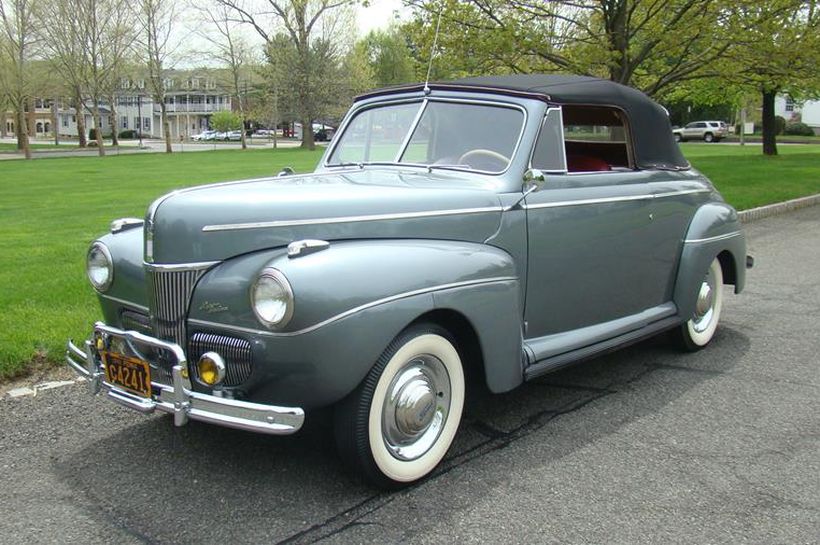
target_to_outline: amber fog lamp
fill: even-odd
[[[197,373],[200,381],[205,385],[212,386],[219,384],[224,380],[226,371],[226,366],[221,356],[214,352],[207,352],[201,356],[197,364]]]

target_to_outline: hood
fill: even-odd
[[[269,178],[219,184],[182,190],[160,198],[149,209],[146,226],[153,262],[167,264],[218,261],[253,251],[284,246],[295,240],[308,239],[334,240],[364,238],[428,238],[482,242],[498,229],[501,213],[500,202],[494,187],[485,178],[462,173],[393,170],[389,169],[358,170],[352,171]]]

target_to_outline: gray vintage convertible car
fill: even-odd
[[[109,233],[90,244],[86,272],[98,295],[104,318],[83,344],[68,343],[67,362],[113,401],[142,412],[171,412],[176,426],[194,420],[269,434],[296,433],[310,410],[333,405],[340,457],[371,481],[384,486],[413,482],[429,474],[444,457],[459,427],[467,384],[480,381],[493,392],[503,392],[563,366],[670,329],[684,349],[700,349],[712,340],[728,285],[741,292],[749,259],[737,215],[704,176],[690,167],[674,141],[665,110],[636,90],[594,78],[534,75],[478,78],[381,90],[358,97],[314,173],[221,183],[176,191],[155,200],[144,218],[114,220]]]

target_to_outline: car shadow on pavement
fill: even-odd
[[[225,536],[236,542],[276,541],[293,537],[307,541],[354,527],[357,520],[386,505],[397,495],[370,488],[345,472],[335,451],[329,414],[309,415],[301,432],[289,437],[266,436],[193,422],[182,428],[173,427],[171,418],[165,415],[142,420],[134,413],[134,423],[55,463],[55,470],[90,511],[98,513],[144,540],[164,542],[217,542],[216,522],[230,532]],[[552,463],[644,416],[656,412],[702,382],[731,370],[739,356],[748,350],[749,340],[739,331],[722,326],[710,348],[694,354],[677,353],[662,336],[540,378],[506,394],[493,395],[480,388],[468,397],[464,421],[448,457],[430,478],[398,494],[412,495],[421,486],[446,506],[448,473],[458,468],[467,471],[484,456],[546,429],[551,433],[538,455]],[[560,417],[597,405],[607,407],[606,416],[574,432],[560,429]],[[501,480],[520,464],[511,464],[492,472]],[[494,479],[484,473],[479,488],[492,487]]]

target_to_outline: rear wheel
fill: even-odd
[[[712,339],[716,330],[722,309],[723,293],[723,276],[720,262],[716,257],[711,264],[699,288],[693,317],[679,327],[677,331],[677,340],[681,347],[688,351],[696,351],[706,346]]]
[[[356,390],[336,407],[335,432],[340,455],[349,466],[377,486],[393,488],[412,483],[429,474],[443,458],[452,443],[460,422],[465,396],[465,383],[461,359],[447,330],[432,324],[409,327],[391,343]]]
[[[674,137],[676,142],[682,142],[683,140],[682,136],[678,133],[674,133]]]
[[[713,133],[706,132],[708,133],[705,133],[703,138],[705,142],[710,143],[714,141],[714,137]]]

